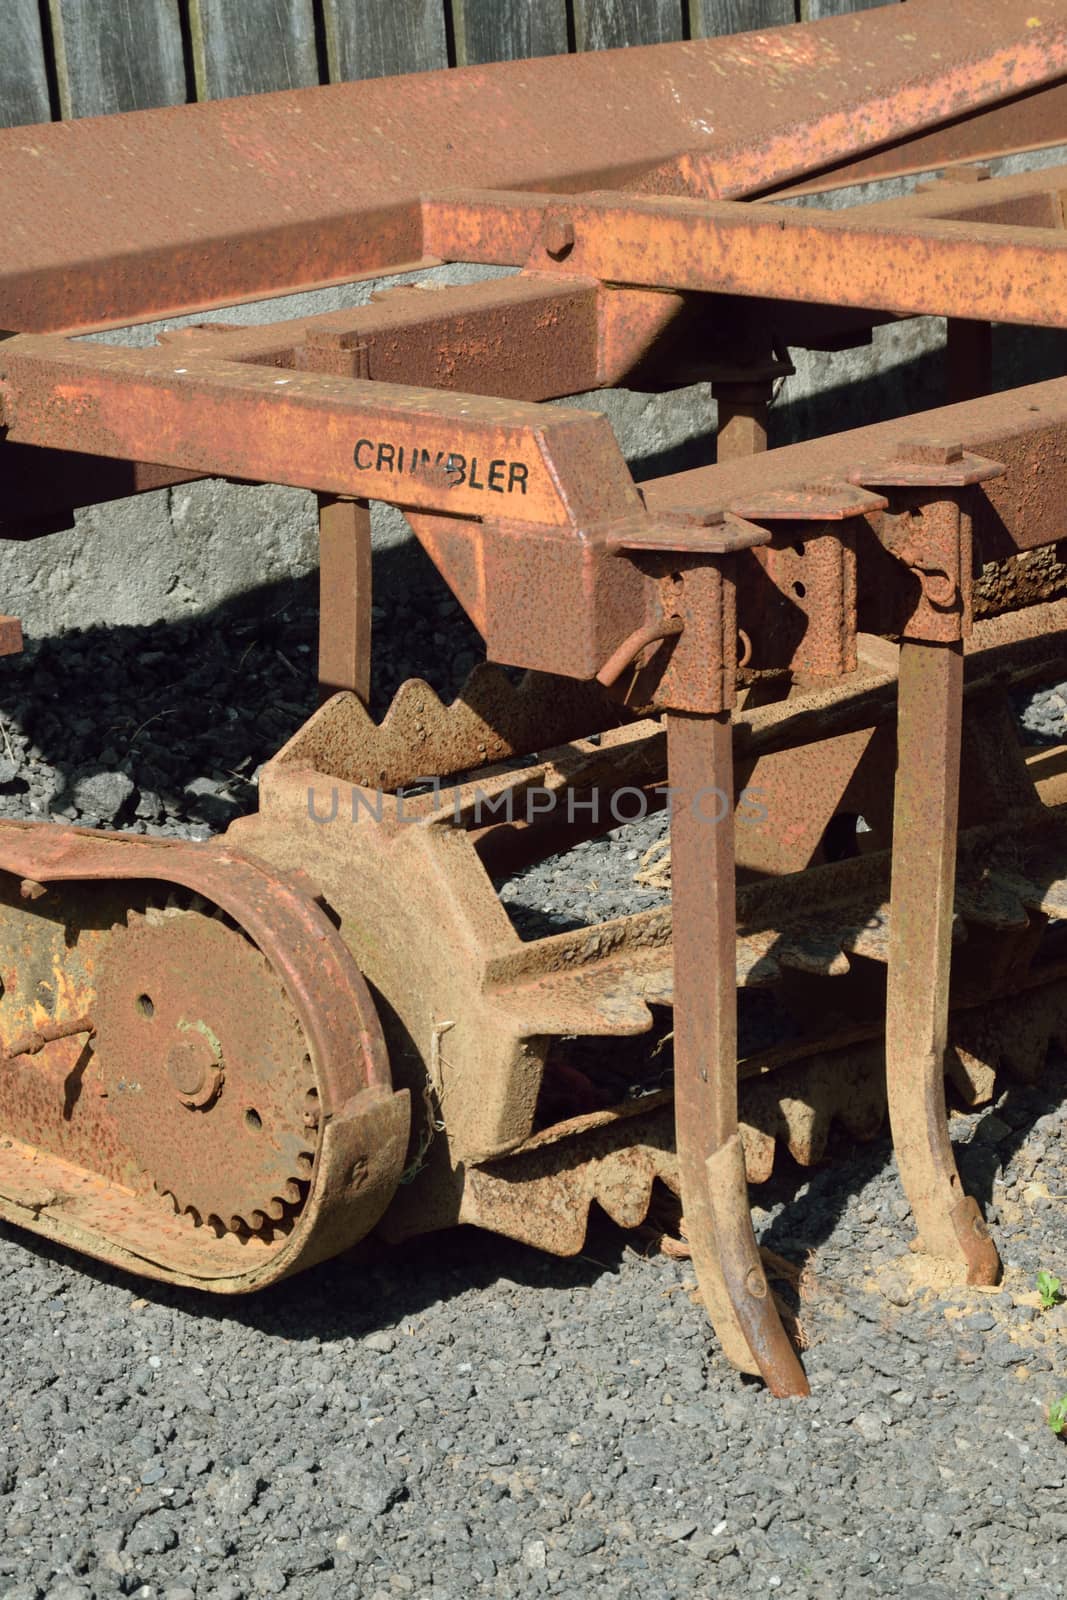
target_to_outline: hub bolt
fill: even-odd
[[[167,1069],[172,1084],[182,1103],[191,1108],[200,1109],[208,1107],[217,1096],[222,1086],[224,1075],[220,1049],[217,1042],[206,1027],[182,1023],[180,1036],[172,1045],[167,1056]]]

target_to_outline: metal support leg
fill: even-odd
[[[712,395],[717,405],[716,459],[719,463],[764,452],[768,446],[769,412],[777,383],[795,370],[785,353],[768,347],[763,338],[750,332],[747,339],[743,337],[733,361],[715,361],[710,372]]]
[[[371,562],[370,508],[365,500],[319,496],[320,599],[319,668],[320,699],[325,699],[340,690],[351,690],[366,704],[370,692],[372,567]]]
[[[992,388],[992,328],[989,322],[950,318],[947,323],[946,352],[947,374],[947,403],[955,404],[989,394]]]
[[[965,1263],[968,1283],[991,1284],[999,1277],[1000,1261],[976,1202],[962,1188],[949,1137],[944,1084],[956,854],[964,658],[961,644],[906,641],[901,645],[898,696],[898,751],[894,812],[886,1038],[886,1062],[890,1121],[902,1183],[914,1215],[923,1249],[931,1255]]]
[[[725,384],[716,384],[714,388],[718,404],[716,459],[719,463],[764,452],[767,448],[769,402],[765,399],[752,400],[735,400],[727,393],[732,386]]]
[[[743,1153],[738,1128],[735,875],[734,866],[732,730],[728,711],[715,715],[667,714],[669,777],[672,793],[672,874],[674,985],[675,1124],[683,1207],[697,1277],[709,1316],[729,1361],[743,1371],[761,1374],[774,1395],[808,1394],[808,1383],[770,1295],[752,1228]]]

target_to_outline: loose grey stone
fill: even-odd
[[[661,1537],[670,1542],[678,1542],[688,1539],[697,1529],[698,1525],[695,1521],[685,1520],[680,1520],[664,1525],[661,1529]]]
[[[246,1466],[236,1466],[227,1476],[215,1476],[208,1480],[207,1492],[222,1517],[233,1518],[242,1516],[254,1506],[258,1497],[259,1489],[256,1472]]]
[[[135,786],[131,778],[124,772],[99,772],[78,778],[74,784],[73,795],[75,804],[82,813],[108,823],[114,822],[134,792]]]
[[[391,1332],[380,1330],[366,1335],[362,1342],[365,1348],[381,1354],[388,1354],[396,1348],[396,1338]]]
[[[885,1427],[880,1418],[869,1412],[861,1412],[854,1418],[853,1427],[869,1444],[881,1444],[885,1437]]]

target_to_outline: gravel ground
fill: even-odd
[[[264,1596],[458,1597],[523,1595],[675,1597],[751,1594],[1036,1600],[1067,1594],[1067,1447],[1044,1423],[1048,1404],[1067,1392],[1067,1305],[1041,1312],[1033,1292],[1038,1269],[1067,1274],[1065,1065],[1057,1062],[1034,1089],[1009,1086],[993,1108],[952,1119],[965,1179],[987,1206],[1006,1259],[1006,1282],[995,1292],[958,1289],[923,1277],[887,1143],[836,1148],[825,1166],[805,1174],[787,1160],[754,1199],[761,1242],[806,1270],[798,1305],[814,1398],[779,1404],[724,1364],[691,1297],[691,1268],[602,1223],[579,1258],[563,1262],[469,1231],[408,1247],[365,1267],[336,1261],[251,1301],[224,1304],[137,1283],[0,1229],[0,1328],[6,1360],[6,1426],[0,1434],[0,1600],[135,1595],[171,1600]],[[255,770],[310,710],[314,618],[309,594],[296,585],[254,616],[237,608],[199,622],[44,640],[0,668],[0,814],[52,816],[151,831],[205,834],[255,802]],[[596,880],[598,915],[643,903],[629,881],[658,820],[567,867],[552,863],[505,888],[514,905],[557,926],[582,914]],[[406,658],[386,661],[379,702],[459,624],[441,595],[382,610],[382,634],[403,639]],[[1026,715],[1045,734],[1067,708],[1047,697]]]

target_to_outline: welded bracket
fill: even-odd
[[[620,646],[613,661],[597,675],[602,682],[616,681],[616,665],[625,654],[641,676],[629,685],[642,705],[708,714],[729,710],[735,701],[738,649],[735,556],[770,542],[770,533],[752,522],[716,507],[676,513],[660,513],[644,525],[625,530],[614,548],[644,578],[647,616],[643,638],[640,630]],[[644,658],[643,647],[657,637],[665,642],[650,659]]]
[[[973,623],[973,548],[970,491],[977,484],[1005,475],[1004,466],[963,449],[959,443],[911,438],[902,443],[897,456],[885,462],[859,466],[847,474],[854,483],[889,491],[889,510],[882,522],[882,541],[886,549],[915,575],[919,587],[908,613],[900,619],[903,639],[948,643],[970,636]]]

